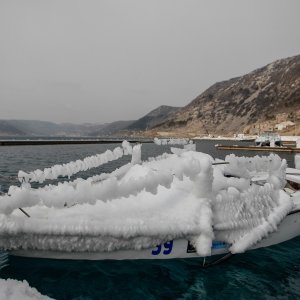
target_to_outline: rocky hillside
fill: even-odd
[[[144,130],[148,128],[151,128],[163,122],[168,118],[172,116],[172,115],[181,108],[177,107],[174,107],[170,106],[162,105],[152,111],[136,121],[127,127],[128,130]]]
[[[181,108],[162,105],[136,121],[120,121],[104,124],[58,124],[50,122],[25,120],[0,120],[0,136],[16,135],[37,136],[119,136],[179,136],[184,137],[188,136],[195,137],[203,134],[222,135],[230,135],[238,133],[245,133],[254,134],[258,132],[275,128],[276,123],[287,121],[297,122],[298,127],[294,127],[293,133],[300,134],[300,119],[300,55],[276,61],[243,76],[214,84],[186,106]]]
[[[214,84],[186,106],[179,110],[165,121],[158,125],[153,127],[147,134],[164,134],[172,135],[189,134],[192,136],[203,134],[230,134],[243,132],[250,133],[255,133],[261,125],[266,122],[272,124],[276,123],[278,115],[284,114],[292,120],[299,118],[300,106],[300,55],[279,60],[243,76]]]
[[[0,136],[22,136],[26,134],[21,130],[20,130],[12,125],[11,125],[9,121],[4,120],[0,120]]]
[[[134,121],[117,121],[111,123],[103,124],[102,128],[92,131],[87,135],[92,136],[96,136],[100,137],[109,136],[126,136],[128,130],[127,129]]]

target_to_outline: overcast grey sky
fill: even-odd
[[[215,82],[242,75],[277,59],[300,54],[300,0],[294,0],[93,0],[6,0],[0,0],[0,119],[35,119],[59,122],[97,122],[101,123],[119,120],[137,119],[160,105],[184,106]]]

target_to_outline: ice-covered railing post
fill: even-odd
[[[195,145],[191,139],[188,144],[184,145],[184,149],[190,151],[196,151],[196,143]]]
[[[212,162],[209,158],[204,158],[194,162],[196,164],[200,164],[200,172],[199,172],[190,178],[194,183],[194,188],[192,192],[201,202],[201,209],[199,212],[199,223],[202,229],[202,233],[198,236],[194,238],[192,242],[196,248],[198,254],[202,256],[207,256],[211,255],[211,247],[214,236],[212,225],[213,216],[211,207],[213,194],[212,196],[213,176]]]
[[[140,164],[142,162],[141,157],[141,148],[142,144],[135,144],[137,145],[133,146],[132,151],[132,158],[131,162],[133,165],[136,164]]]
[[[300,155],[298,154],[296,154],[295,157],[295,167],[296,169],[300,169]],[[300,140],[299,138],[296,142],[296,147],[299,148],[300,148]]]
[[[124,152],[124,155],[132,155],[132,147],[128,141],[124,140],[122,143],[122,147]]]

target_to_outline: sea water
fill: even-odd
[[[300,298],[300,237],[290,241],[267,248],[250,251],[244,254],[234,255],[228,260],[219,265],[203,269],[203,259],[182,259],[159,261],[155,260],[141,261],[82,261],[39,259],[25,258],[9,256],[6,267],[0,269],[0,277],[5,279],[10,278],[20,280],[27,280],[29,284],[43,294],[56,299],[203,299],[293,299]],[[103,152],[108,149],[114,149],[115,144],[99,145],[60,145],[38,146],[13,146],[0,148],[0,184],[3,192],[7,191],[10,184],[19,184],[16,178],[18,170],[30,171],[38,168],[42,169],[51,165],[65,163],[73,160],[82,159],[87,156]],[[98,173],[109,172],[129,161],[130,157],[124,157],[119,160],[111,162],[96,169],[76,175],[85,178]],[[222,159],[231,151],[217,151],[214,146],[216,141],[198,141],[197,146],[197,151],[201,151]],[[170,152],[170,146],[158,146],[154,144],[142,144],[142,159],[144,160],[151,156],[156,156],[164,152]],[[290,167],[294,167],[294,156],[290,154],[280,155],[287,160]],[[236,152],[237,155],[252,156],[258,154],[253,152]]]

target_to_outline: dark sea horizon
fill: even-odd
[[[221,299],[300,299],[300,237],[271,247],[248,251],[247,253],[235,255],[221,264],[207,268],[202,268],[203,258],[188,259],[156,260],[107,261],[57,260],[19,257],[9,256],[7,266],[0,270],[0,278],[5,279],[27,280],[30,286],[36,288],[41,294],[57,299]],[[19,185],[16,176],[19,170],[28,171],[45,168],[55,164],[59,164],[79,159],[115,148],[118,144],[86,144],[84,145],[51,145],[29,146],[10,146],[0,147],[0,183],[2,192],[7,192],[10,185]],[[248,145],[253,143],[249,142],[203,140],[196,142],[197,151],[205,152],[216,158],[222,159],[232,151],[220,151],[215,148],[215,143]],[[93,175],[110,171],[130,161],[128,156],[83,173],[79,173],[76,177],[86,178]],[[146,161],[147,157],[156,156],[165,152],[170,152],[170,146],[158,146],[151,143],[142,145],[142,159]],[[279,154],[288,161],[289,167],[294,167],[294,154]],[[239,156],[267,155],[265,153],[241,152],[234,153]]]

